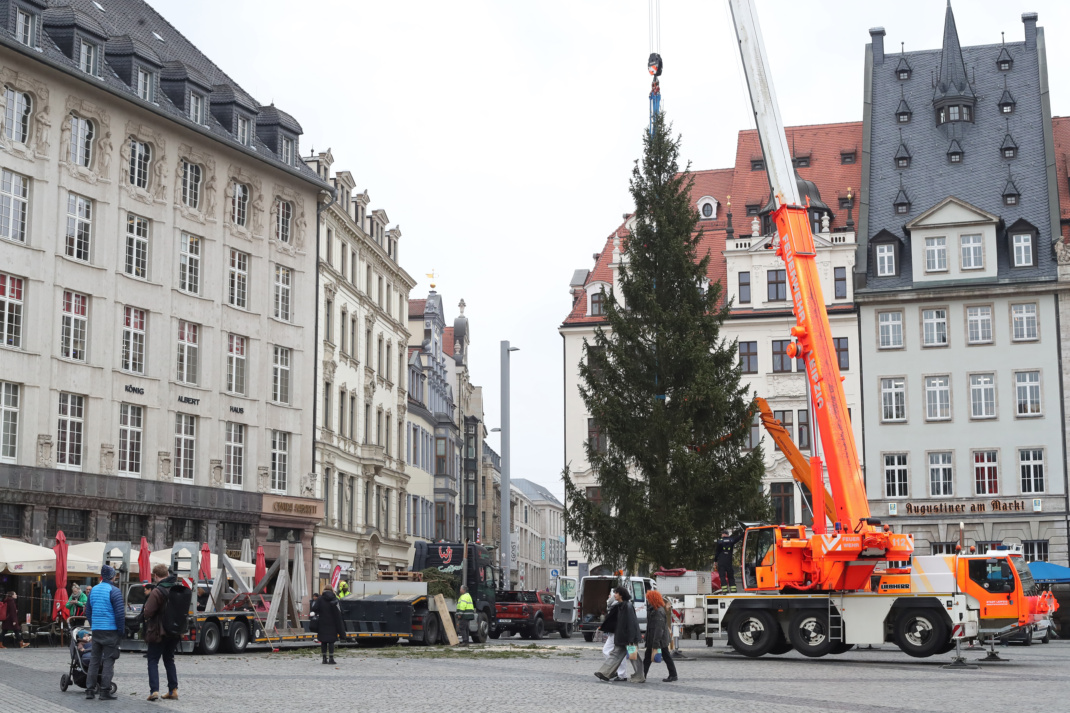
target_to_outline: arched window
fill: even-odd
[[[91,167],[93,142],[95,127],[91,120],[72,114],[70,118],[71,126],[71,141],[69,158],[72,163],[86,168]]]
[[[200,204],[202,175],[203,175],[201,166],[184,159],[182,161],[182,200],[184,204],[194,209],[198,209]]]
[[[7,139],[19,143],[26,143],[29,133],[29,121],[32,110],[32,99],[29,94],[16,91],[10,87],[5,87],[5,131]]]
[[[232,209],[232,222],[236,225],[243,227],[247,225],[249,195],[249,187],[236,181],[233,184]]]
[[[128,175],[130,184],[143,189],[148,189],[149,169],[151,158],[151,148],[148,143],[140,141],[132,137],[130,141],[130,159]]]
[[[291,203],[278,198],[276,201],[276,237],[280,242],[289,243],[291,238],[291,231],[293,212],[293,208]]]

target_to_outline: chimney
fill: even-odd
[[[884,60],[884,37],[886,33],[883,27],[876,27],[869,30],[871,37],[872,49],[874,65],[879,66],[883,64]]]
[[[1025,43],[1026,49],[1031,50],[1035,50],[1036,46],[1037,24],[1038,14],[1035,12],[1028,12],[1022,14],[1021,18],[1024,25]]]

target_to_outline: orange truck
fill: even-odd
[[[729,0],[776,210],[772,214],[778,232],[772,246],[785,265],[795,319],[787,354],[805,363],[814,455],[807,461],[761,399],[757,401],[764,425],[792,464],[793,476],[811,491],[815,516],[813,526],[754,526],[747,529],[742,548],[743,594],[706,597],[707,644],[724,633],[735,650],[749,656],[785,653],[793,649],[812,657],[843,652],[855,645],[894,642],[911,656],[924,657],[952,650],[961,639],[1001,637],[1030,626],[1055,610],[1053,598],[1038,593],[1020,554],[1008,551],[913,558],[911,567],[888,569],[888,562],[911,561],[914,547],[912,535],[896,533],[871,515],[819,277],[809,213],[802,201],[778,108],[753,0]],[[1000,572],[998,594],[993,572]]]

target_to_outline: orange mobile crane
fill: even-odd
[[[907,654],[921,657],[949,651],[963,638],[1010,633],[1053,611],[1053,600],[1032,595],[1032,580],[1020,555],[986,553],[972,557],[957,555],[913,558],[914,568],[887,570],[885,576],[873,575],[877,565],[912,559],[913,536],[894,532],[871,515],[815,259],[816,253],[808,212],[801,201],[752,0],[729,0],[775,205],[773,216],[777,227],[776,254],[784,261],[795,319],[787,356],[804,360],[812,418],[814,453],[808,464],[787,433],[771,415],[763,399],[758,400],[763,422],[792,465],[794,477],[810,489],[816,515],[810,534],[804,525],[748,527],[742,551],[744,594],[707,597],[707,644],[712,645],[713,635],[727,632],[731,646],[749,656],[784,653],[794,648],[808,657],[842,652],[857,644],[897,643]],[[827,466],[831,495],[825,491],[824,473]],[[996,580],[1002,593],[993,599]]]

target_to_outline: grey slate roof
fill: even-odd
[[[975,82],[970,90],[976,97],[973,123],[959,122],[936,126],[932,77],[944,74],[948,91],[955,90],[959,69],[942,60],[960,46],[950,9],[945,29],[945,48],[905,53],[913,71],[910,80],[897,80],[894,54],[872,68],[872,116],[867,128],[870,140],[869,218],[864,238],[867,242],[885,230],[903,240],[901,273],[892,277],[876,277],[876,265],[870,253],[865,287],[860,292],[910,289],[913,283],[910,267],[910,237],[904,225],[951,194],[1000,218],[997,245],[997,278],[1000,283],[1055,280],[1056,267],[1051,250],[1052,230],[1049,212],[1044,137],[1045,116],[1041,104],[1038,51],[1022,42],[961,47],[962,67]],[[1022,218],[1039,229],[1036,267],[1011,270],[1004,229]],[[1004,80],[1018,101],[1012,114],[1002,114],[997,104],[1004,90]],[[1003,190],[1010,179],[1021,195],[1017,205],[1003,205]],[[902,98],[912,107],[913,116],[907,124],[897,122],[896,112]],[[1016,159],[1004,159],[1001,147],[1009,134],[1018,147]],[[896,214],[893,204],[902,192],[912,203],[907,215]],[[963,149],[962,163],[950,163],[946,152],[954,140]],[[1005,51],[1014,61],[1010,71],[1000,72],[995,59]],[[909,146],[910,167],[899,170],[895,159]]]
[[[544,487],[526,479],[511,478],[510,485],[517,488],[526,496],[533,501],[547,501],[558,506],[563,507],[562,503],[549,491]]]

